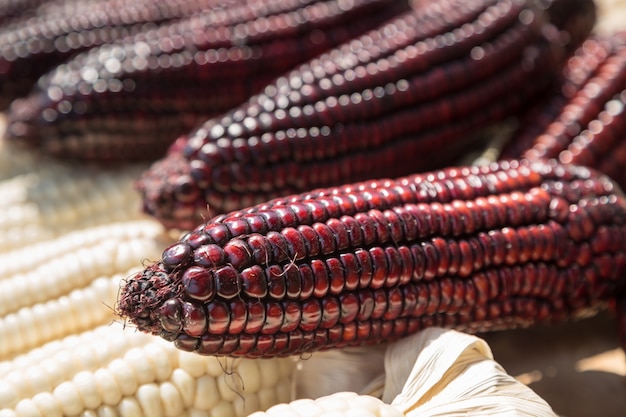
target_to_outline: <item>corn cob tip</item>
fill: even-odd
[[[122,285],[116,311],[119,316],[131,322],[138,330],[167,338],[162,325],[164,318],[168,316],[167,312],[168,300],[176,298],[182,291],[182,286],[173,284],[162,264],[158,263],[152,265],[137,273],[121,284]]]
[[[177,228],[185,230],[190,230],[209,217],[209,208],[200,196],[201,191],[193,177],[193,164],[187,163],[184,155],[176,150],[183,138],[179,138],[172,146],[168,156],[154,163],[135,183],[136,190],[142,195],[143,202],[142,211],[158,219],[167,228]]]

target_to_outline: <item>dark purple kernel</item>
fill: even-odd
[[[219,296],[225,299],[229,299],[234,297],[240,293],[241,284],[238,272],[231,266],[226,266],[219,269],[214,272],[215,284],[215,290]]]
[[[288,245],[289,250],[288,253],[289,259],[293,261],[298,260],[304,259],[307,255],[307,245],[301,233],[296,229],[292,227],[286,227],[281,233],[284,237]]]
[[[200,339],[188,335],[184,333],[180,333],[174,342],[174,345],[180,350],[188,352],[192,352],[196,351],[200,344]]]
[[[280,332],[288,333],[296,330],[300,324],[302,314],[300,304],[296,302],[290,301],[286,301],[283,306],[284,310],[284,314],[283,323],[280,329]]]
[[[302,290],[302,284],[299,267],[294,264],[289,264],[285,266],[284,270],[286,289],[286,297],[289,299],[296,299],[300,298],[301,288]]]
[[[190,298],[202,301],[207,301],[213,298],[216,292],[214,284],[214,280],[212,274],[204,268],[195,266],[187,268],[183,274],[181,280],[186,293]]]
[[[161,325],[163,329],[169,332],[179,332],[182,328],[182,311],[179,299],[168,299],[159,309],[159,312]]]
[[[186,243],[194,250],[203,245],[207,244],[212,243],[210,236],[202,232],[195,231],[188,233],[180,240]]]
[[[230,233],[226,225],[219,223],[213,223],[204,228],[204,232],[210,236],[217,245],[221,245],[225,244],[230,237]]]
[[[207,327],[206,313],[202,307],[190,302],[182,302],[183,324],[183,330],[188,336],[199,337],[204,333]]]
[[[313,298],[304,302],[301,307],[302,311],[301,312],[300,329],[306,332],[316,330],[319,326],[322,316],[322,310],[321,305],[319,299]]]
[[[235,269],[240,270],[249,266],[252,264],[252,250],[248,247],[246,243],[240,239],[232,239],[224,246],[223,251],[226,257],[227,262]]]
[[[273,298],[277,300],[282,300],[286,295],[286,291],[285,274],[283,270],[280,266],[276,265],[270,265],[265,271],[265,275],[267,279],[268,295]]]
[[[209,333],[205,333],[200,340],[200,344],[196,352],[202,355],[214,355],[219,352],[220,352],[224,342],[224,338],[219,335],[214,335]]]
[[[267,286],[267,280],[263,268],[257,265],[244,269],[241,273],[242,292],[247,296],[253,298],[262,298],[266,296],[268,291]]]
[[[345,283],[346,279],[344,273],[344,267],[341,263],[339,259],[333,257],[327,259],[325,261],[330,281],[330,285],[329,290],[330,294],[337,295],[344,291]]]
[[[165,249],[162,255],[162,261],[165,266],[172,268],[179,266],[184,266],[189,262],[191,253],[191,247],[186,243],[177,243]]]
[[[215,244],[207,244],[200,247],[194,251],[194,263],[201,266],[206,267],[212,268],[218,267],[225,264],[226,258],[224,251],[221,247]]]
[[[281,305],[277,302],[267,302],[266,305],[265,323],[261,332],[263,334],[273,334],[277,333],[280,329],[283,323],[284,312]]]
[[[219,335],[224,334],[228,331],[230,322],[230,317],[229,308],[227,304],[219,300],[215,300],[207,304],[208,318],[208,331],[213,334],[217,334]]]
[[[273,251],[271,246],[268,241],[263,235],[259,234],[251,234],[247,239],[247,244],[251,251],[251,255],[255,263],[262,265],[272,262],[273,258]]]
[[[341,307],[341,311],[340,315],[339,322],[345,324],[349,323],[354,322],[360,311],[359,298],[355,293],[348,292],[339,296],[339,299]]]
[[[271,231],[267,233],[266,238],[272,248],[273,258],[275,262],[290,261],[294,260],[290,256],[290,248],[288,243],[284,235],[276,231]]]
[[[248,310],[246,305],[241,299],[235,299],[230,302],[230,308],[231,316],[230,323],[228,331],[229,334],[243,334],[248,320]]]
[[[259,301],[255,302],[251,302],[247,303],[247,308],[248,312],[246,325],[244,331],[247,333],[252,334],[259,333],[262,329],[265,322],[265,317],[266,311],[263,303]]]

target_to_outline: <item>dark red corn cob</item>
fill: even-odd
[[[40,9],[46,9],[46,5],[53,5],[54,8],[58,4],[71,3],[75,3],[77,0],[2,0],[0,3],[0,25],[15,18],[21,17],[26,15],[31,16],[36,15]]]
[[[170,227],[189,229],[211,215],[244,207],[282,195],[374,177],[393,177],[446,166],[475,145],[471,132],[505,118],[521,109],[549,84],[563,57],[561,45],[543,36],[551,26],[546,23],[547,16],[532,6],[535,2],[478,0],[474,1],[449,0],[430,3],[301,66],[265,88],[264,92],[220,117],[211,119],[189,135],[181,150],[173,152],[146,172],[137,185],[144,198],[144,210]]]
[[[340,0],[241,0],[220,10],[209,10],[114,43],[95,48],[74,58],[47,74],[28,98],[14,103],[8,115],[8,137],[17,142],[25,143],[58,157],[100,161],[153,160],[161,157],[178,136],[189,131],[206,118],[219,114],[243,102],[280,74],[309,59],[378,25],[382,22],[408,9],[408,2],[399,0],[358,0],[347,2]]]
[[[146,0],[66,0],[50,2],[41,6],[32,13],[26,13],[11,20],[0,27],[0,109],[5,110],[13,99],[27,95],[35,85],[39,77],[78,52],[153,28],[168,21],[175,20],[208,9],[220,10],[243,2],[243,0],[162,0],[158,1]]]
[[[569,61],[565,68],[558,90],[529,112],[521,121],[519,130],[514,134],[507,147],[503,150],[501,158],[558,158],[561,162],[583,165],[596,169],[613,178],[623,189],[626,185],[626,113],[624,109],[626,101],[626,33],[618,33],[609,36],[589,38]]]
[[[370,181],[289,197],[216,218],[196,228],[163,252],[162,259],[129,279],[122,288],[117,311],[140,329],[174,342],[178,348],[207,355],[262,357],[299,354],[316,350],[394,340],[429,326],[444,326],[472,332],[514,328],[575,318],[606,308],[613,298],[626,296],[626,199],[609,178],[586,168],[549,161],[502,161],[487,167],[458,167],[392,180]]]

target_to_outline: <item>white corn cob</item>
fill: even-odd
[[[52,161],[42,161],[37,163],[27,172],[6,179],[0,183],[0,195],[4,196],[0,202],[0,252],[11,250],[36,242],[51,239],[73,230],[116,221],[145,218],[140,212],[140,200],[132,185],[143,167],[134,165],[111,171],[69,165],[64,166]]]
[[[120,280],[125,278],[129,274],[122,274],[111,277],[102,277],[93,281],[89,286],[72,291],[68,294],[55,299],[23,308],[14,313],[0,317],[0,360],[5,360],[58,338],[81,331],[91,329],[100,325],[112,322],[116,318],[112,311],[114,301],[118,291]]]
[[[315,399],[302,399],[293,401],[289,403],[284,403],[273,406],[264,412],[255,412],[248,417],[402,417],[403,415],[400,411],[375,397],[367,395],[359,395],[353,392],[339,392]]]
[[[218,417],[243,416],[289,400],[292,374],[296,362],[290,358],[280,358],[264,360],[238,359],[222,359],[210,356],[202,356],[182,351],[158,337],[147,336],[147,343],[132,347],[97,369],[84,369],[63,381],[29,396],[14,396],[11,400],[12,406],[0,410],[1,417],[52,416],[134,416],[157,417],[202,416]],[[103,350],[118,338],[127,338],[132,329],[124,329],[120,324],[110,327],[109,337],[101,341]]]
[[[141,259],[158,253],[160,241],[159,237],[163,235],[163,230],[156,222],[149,220],[121,222],[79,230],[55,239],[26,247],[18,250],[0,254],[0,264],[8,266],[2,270],[6,275],[0,276],[0,316],[17,311],[18,309],[58,297],[85,286],[98,277],[111,275],[140,265]]]
[[[30,397],[40,392],[49,391],[64,381],[70,380],[81,371],[94,371],[106,365],[132,348],[144,345],[153,340],[149,335],[130,331],[121,338],[119,330],[113,325],[105,325],[84,333],[79,337],[74,336],[44,345],[16,358],[10,362],[6,362],[8,368],[0,373],[0,409],[14,407],[21,398]]]
[[[124,349],[124,346],[133,346],[141,344],[150,340],[150,336],[141,332],[128,332],[127,337],[117,337],[111,346],[118,346],[114,349],[105,349],[102,344],[102,340],[109,340],[112,334],[117,334],[117,330],[111,330],[114,326],[110,324],[106,324],[87,331],[73,334],[48,342],[43,345],[16,356],[12,359],[0,362],[0,380],[5,378],[9,374],[15,372],[26,372],[29,368],[43,366],[50,361],[56,365],[63,367],[64,377],[68,376],[67,372],[77,373],[84,367],[93,365],[93,358],[81,354],[85,352],[93,352],[101,362],[106,355],[110,355],[114,351]],[[69,353],[78,353],[73,356]]]

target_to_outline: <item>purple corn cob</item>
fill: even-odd
[[[527,114],[522,120],[519,128],[503,151],[501,158],[556,158],[562,162],[583,165],[596,169],[613,178],[622,188],[626,187],[626,112],[624,108],[626,101],[626,33],[617,33],[610,36],[594,37],[587,40],[568,61],[559,84],[560,88]]]
[[[408,9],[407,1],[389,0],[241,0],[221,9],[211,9],[113,43],[94,48],[73,58],[44,76],[30,96],[13,104],[8,115],[8,138],[38,148],[43,152],[62,158],[99,161],[154,160],[161,157],[178,136],[189,131],[206,118],[219,114],[243,102],[280,74],[334,46],[377,26],[383,21]]]
[[[429,326],[443,326],[471,332],[496,330],[559,322],[606,309],[615,298],[624,299],[626,287],[626,199],[609,178],[586,168],[549,161],[511,160],[485,167],[456,167],[398,179],[363,182],[289,197],[218,217],[199,226],[163,252],[162,259],[126,281],[119,295],[118,311],[140,329],[172,341],[178,348],[206,355],[261,357],[292,355],[311,351],[394,340]]]
[[[241,0],[162,0],[158,1],[144,0],[69,0],[45,3],[33,13],[27,13],[0,26],[0,109],[6,110],[13,99],[27,95],[35,85],[40,76],[79,52],[156,27],[160,24],[193,14],[206,9],[221,9],[244,2]]]
[[[144,210],[169,227],[190,229],[212,215],[241,208],[273,198],[314,188],[378,177],[393,177],[446,166],[475,145],[473,132],[519,111],[552,82],[564,56],[560,43],[543,36],[554,27],[545,22],[550,17],[534,6],[535,2],[482,0],[474,1],[447,0],[425,4],[421,10],[409,12],[371,32],[314,59],[277,80],[247,102],[220,117],[209,120],[186,137],[181,146],[146,172],[137,185],[144,198]]]

